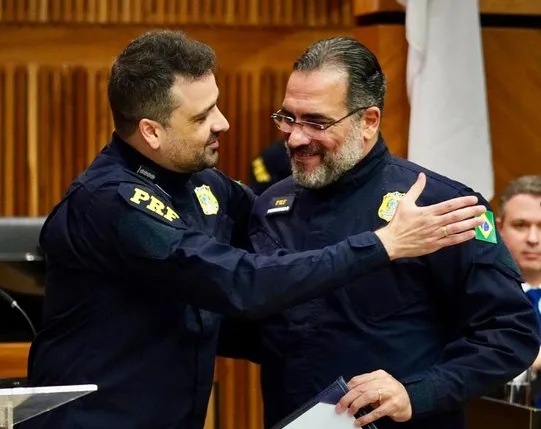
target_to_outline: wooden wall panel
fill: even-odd
[[[479,5],[481,13],[494,14],[519,15],[541,15],[541,2],[538,0],[479,0]]]
[[[293,26],[300,25],[312,27],[321,26],[350,26],[353,18],[350,0],[177,0],[25,0],[2,0],[0,4],[0,22],[14,23],[109,24],[128,24],[177,25],[181,24],[224,25],[248,25]]]
[[[477,0],[479,5],[479,9],[481,13],[494,14],[523,15],[541,15],[541,2],[538,0]],[[404,10],[404,7],[395,0],[354,0],[353,5],[353,13],[357,16],[368,14],[384,12],[399,12]]]
[[[396,155],[407,158],[407,150],[409,126],[409,104],[405,87],[406,77],[407,49],[407,42],[405,38],[405,30],[403,25],[369,26],[356,27],[354,31],[355,37],[375,53],[387,78],[387,90],[382,121],[382,132],[387,144],[392,152]]]
[[[509,181],[525,174],[541,174],[541,122],[540,118],[541,82],[541,29],[485,28],[483,32],[483,41],[490,125],[495,173],[495,195],[500,196]]]
[[[26,363],[30,345],[29,343],[0,343],[0,378],[22,378],[26,377],[27,371],[27,367]]]

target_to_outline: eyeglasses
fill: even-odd
[[[272,114],[271,117],[278,129],[283,132],[289,134],[293,132],[295,125],[299,125],[307,137],[317,140],[324,138],[326,130],[354,114],[372,106],[362,106],[350,112],[343,117],[339,119],[326,124],[323,124],[306,121],[297,121],[291,117],[277,112]]]

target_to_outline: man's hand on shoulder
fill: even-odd
[[[456,198],[426,207],[417,207],[416,202],[426,186],[426,177],[424,173],[420,173],[417,180],[399,203],[396,213],[390,223],[376,232],[387,252],[391,260],[406,257],[415,257],[432,253],[442,248],[462,243],[475,237],[474,229],[482,224],[483,220],[477,217],[486,211],[486,207],[482,205],[477,205],[478,199],[474,196],[468,196]]]

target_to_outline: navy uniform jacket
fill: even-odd
[[[376,422],[378,428],[459,429],[464,427],[463,402],[474,396],[484,394],[523,371],[532,363],[539,350],[536,315],[521,288],[520,275],[500,237],[496,235],[497,244],[476,239],[458,246],[447,248],[425,257],[398,260],[387,267],[351,282],[344,288],[266,319],[263,325],[261,368],[266,427],[271,426],[310,399],[341,375],[347,380],[353,376],[381,369],[385,370],[404,384],[411,398],[414,420],[400,424],[384,418]],[[336,182],[317,191],[297,187],[291,177],[273,186],[256,201],[251,235],[256,251],[269,254],[279,247],[297,251],[314,249],[337,242],[352,234],[382,227],[392,216],[397,202],[415,181],[420,170],[427,172],[427,185],[417,205],[427,205],[474,192],[461,184],[425,170],[410,162],[391,156],[381,138],[371,152],[353,169]],[[268,213],[269,208],[285,198],[288,202],[289,211]],[[496,234],[494,222],[489,219],[482,232],[490,239]],[[359,283],[370,286],[360,288]]]
[[[174,173],[159,167],[135,151],[115,134],[112,141],[74,183],[46,220],[40,242],[47,256],[44,326],[32,345],[29,360],[29,383],[38,386],[96,383],[98,391],[22,424],[24,429],[200,429],[203,425],[212,382],[219,318],[214,312],[247,317],[261,317],[334,289],[333,275],[345,282],[388,263],[388,256],[375,233],[362,234],[322,251],[268,256],[258,256],[229,246],[246,240],[247,219],[252,205],[252,193],[212,168],[192,175]]]

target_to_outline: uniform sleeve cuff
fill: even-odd
[[[410,398],[410,402],[412,407],[412,412],[413,416],[416,416],[428,413],[434,410],[435,404],[435,390],[433,384],[429,381],[424,379],[404,385]]]
[[[385,252],[384,246],[379,238],[375,233],[371,231],[367,231],[362,233],[353,235],[348,238],[348,240],[351,246],[359,248],[362,247],[377,246],[381,248]]]
[[[374,232],[369,231],[363,233],[354,235],[349,237],[348,240],[349,243],[352,248],[358,248],[373,247],[374,254],[381,258],[382,262],[387,263],[389,262],[389,256],[383,244],[379,238]]]

